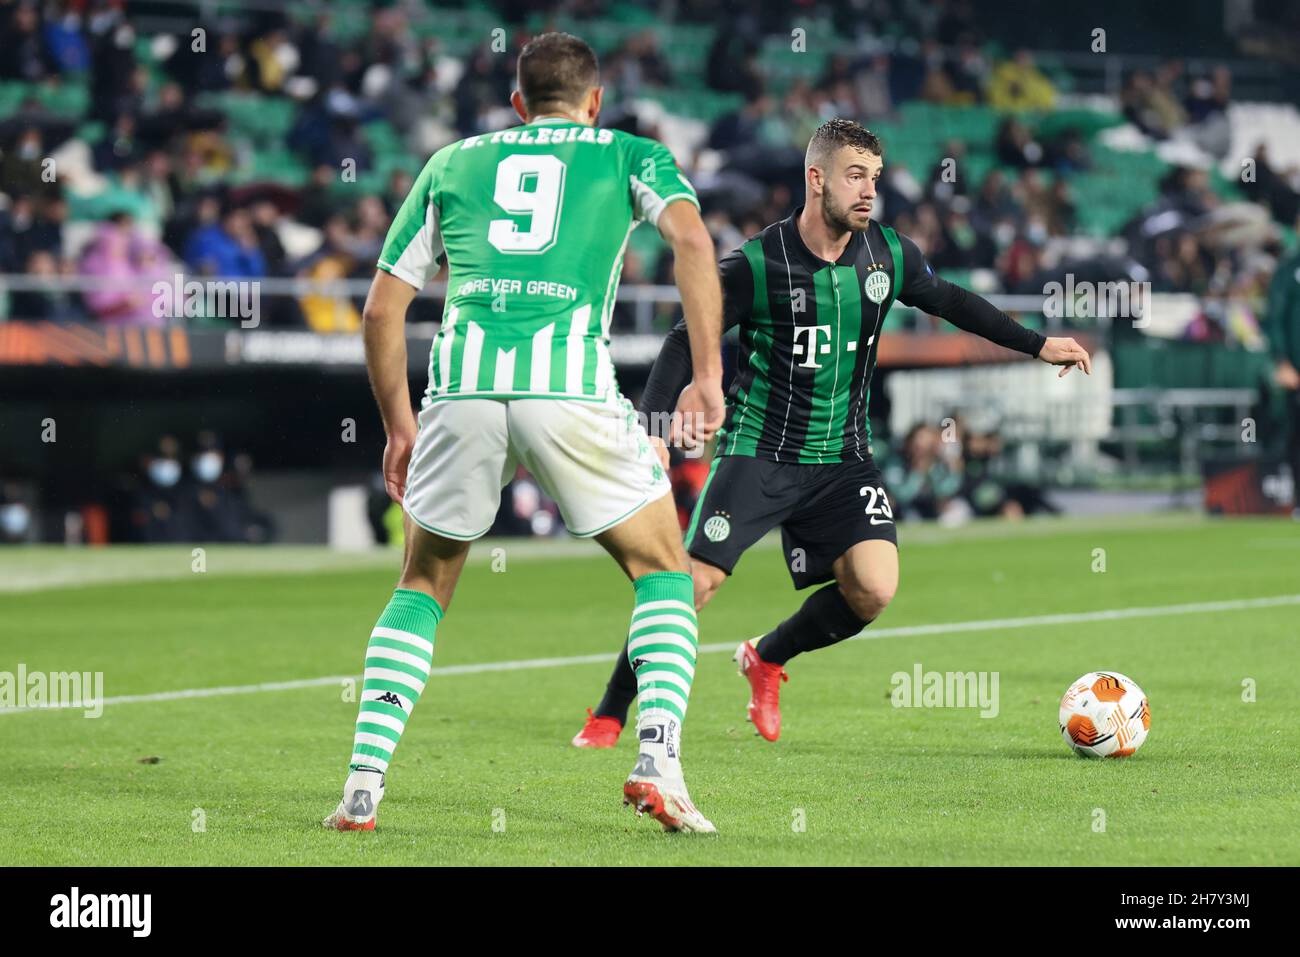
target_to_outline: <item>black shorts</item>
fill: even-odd
[[[776,526],[781,526],[785,559],[796,589],[833,579],[832,564],[853,545],[866,540],[885,540],[897,544],[896,524],[880,471],[872,460],[817,465],[781,463],[749,456],[720,456],[715,460],[695,508],[684,542],[690,555],[731,574],[742,553]]]

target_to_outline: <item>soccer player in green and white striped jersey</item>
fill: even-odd
[[[640,755],[624,786],[624,800],[674,830],[712,832],[713,826],[689,800],[681,767],[680,737],[693,677],[698,635],[689,564],[678,533],[668,479],[628,400],[621,396],[607,346],[626,240],[641,220],[655,226],[673,249],[693,361],[694,381],[678,403],[697,439],[708,439],[722,423],[721,294],[712,241],[700,217],[695,192],[661,143],[594,126],[603,100],[595,54],[573,35],[550,33],[535,38],[521,51],[513,103],[523,126],[460,140],[436,152],[422,171],[389,230],[363,316],[367,364],[387,435],[383,472],[389,494],[405,508],[406,553],[398,587],[370,635],[360,707],[343,798],[324,825],[342,830],[372,829],[389,762],[430,672],[435,639],[472,541],[487,532],[498,509],[500,490],[522,463],[557,502],[570,532],[599,540],[632,581],[635,599],[628,636],[638,688]],[[428,382],[417,424],[408,394],[403,323],[407,306],[445,262],[449,273],[442,326],[431,350]]]

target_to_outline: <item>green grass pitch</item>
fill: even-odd
[[[1187,613],[1176,605],[1300,595],[1300,527],[1285,521],[1215,521],[1180,515],[1104,523],[1059,520],[945,530],[903,526],[902,585],[893,605],[865,637],[792,661],[783,697],[784,737],[774,745],[757,738],[743,718],[747,688],[724,651],[702,652],[683,739],[691,796],[720,829],[717,837],[670,835],[621,806],[621,784],[636,751],[627,731],[614,752],[577,751],[567,744],[607,679],[607,661],[493,670],[465,669],[432,676],[397,752],[375,834],[337,834],[318,825],[338,800],[356,709],[339,682],[202,697],[109,703],[99,719],[52,709],[0,715],[0,763],[7,769],[0,863],[41,865],[620,864],[1125,865],[1300,864],[1295,704],[1300,698],[1300,602]],[[102,671],[109,698],[358,674],[366,638],[393,585],[397,557],[290,548],[253,550],[211,547],[198,574],[189,549],[0,550],[0,671]],[[479,543],[437,640],[437,667],[614,653],[623,640],[633,592],[610,561],[588,543]],[[1111,762],[1074,759],[1057,733],[1058,697],[1079,674],[1107,668],[1127,673],[1148,692],[1153,714],[1151,735],[1136,756]],[[769,629],[798,605],[777,549],[769,540],[749,554],[700,619],[703,644],[731,644]],[[993,719],[972,710],[892,708],[889,676],[918,664],[928,670],[998,672],[1001,710]],[[1082,614],[1140,607],[1161,610],[1140,616],[889,635],[907,626]]]

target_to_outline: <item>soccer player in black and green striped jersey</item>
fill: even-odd
[[[725,327],[739,326],[741,355],[713,463],[685,536],[691,558],[697,611],[712,598],[747,548],[776,526],[781,528],[786,561],[796,589],[826,582],[796,612],[765,635],[740,644],[735,659],[752,686],[748,714],[761,736],[774,741],[780,734],[779,688],[790,658],[853,637],[881,614],[896,592],[899,570],[896,530],[890,498],[872,458],[867,399],[884,319],[895,301],[914,306],[998,344],[1055,365],[1090,371],[1090,357],[1072,338],[1048,338],[1023,327],[979,296],[937,277],[914,242],[869,218],[883,161],[880,140],[855,122],[836,118],[818,128],[807,148],[805,204],[788,218],[772,224],[721,261]],[[663,421],[692,374],[685,329],[680,323],[667,338],[643,396],[642,409],[650,422]],[[612,746],[636,686],[630,666],[620,660],[601,703],[572,743],[578,746]]]
[[[721,297],[713,244],[699,212],[696,194],[662,143],[595,125],[602,99],[597,60],[587,43],[567,34],[547,33],[530,40],[518,57],[518,86],[511,101],[523,125],[450,143],[428,161],[389,229],[363,315],[367,367],[388,437],[382,467],[388,493],[405,509],[405,558],[398,586],[369,636],[360,704],[341,802],[323,823],[339,830],[372,830],[390,762],[430,674],[435,640],[473,540],[488,532],[499,507],[500,490],[522,463],[558,504],[570,533],[598,540],[631,580],[633,603],[628,638],[639,688],[639,758],[623,785],[624,801],[674,831],[713,832],[715,828],[690,801],[681,765],[681,734],[693,678],[698,639],[692,582],[664,469],[617,382],[609,351],[610,324],[629,233],[641,222],[651,223],[673,249],[695,375],[692,391],[680,402],[696,436],[710,437],[722,423]],[[404,316],[412,299],[447,264],[446,303],[417,423],[408,393]]]

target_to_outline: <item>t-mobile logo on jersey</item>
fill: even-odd
[[[824,355],[830,352],[831,325],[827,324],[812,326],[795,326],[794,335],[793,355],[805,357],[799,365],[806,368],[821,368],[815,357],[819,354]],[[806,342],[800,342],[801,334],[806,334]],[[820,340],[823,332],[827,340],[824,344]]]

